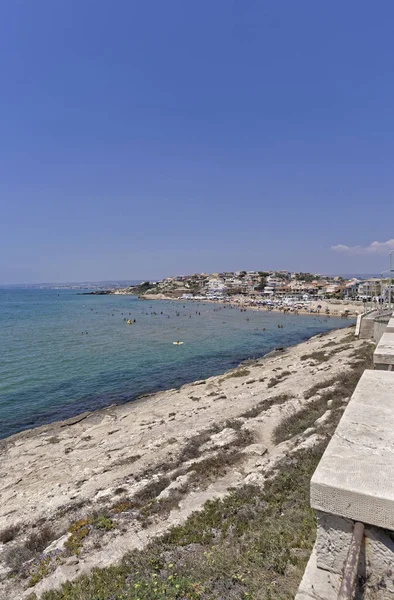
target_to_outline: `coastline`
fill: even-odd
[[[192,385],[196,380],[193,378],[188,378],[184,377],[182,382],[182,378],[177,378],[179,382],[162,387],[159,385],[150,387],[138,394],[129,394],[128,400],[112,398],[110,403],[99,402],[99,407],[91,409],[87,407],[78,412],[77,406],[74,411],[68,411],[69,414],[53,420],[50,418],[45,422],[35,424],[0,438],[0,450],[2,442],[12,437],[39,430],[43,430],[47,427],[61,423],[69,423],[77,422],[82,415],[86,415],[97,414],[110,408],[118,406],[126,406],[154,396],[158,394],[165,393],[186,385]],[[279,348],[281,350],[287,350],[317,335],[326,334],[326,332],[320,332],[313,335],[309,333],[299,337],[298,341],[283,345],[278,338],[278,344],[268,350],[258,349],[251,353],[249,348],[248,352],[231,360],[232,365],[224,365],[210,372],[201,373],[197,376],[209,378],[225,376],[230,371],[252,361],[262,360],[269,356]],[[250,306],[243,309],[258,312],[270,312],[257,307]],[[218,305],[219,303],[210,300],[202,302],[211,304]],[[239,311],[242,307],[232,305],[232,309]],[[302,314],[301,316],[307,316],[316,317],[316,314],[306,315]],[[344,328],[351,327],[351,324],[344,324]],[[271,311],[280,315],[282,311]],[[165,298],[169,301],[177,300],[172,298]],[[160,301],[163,298],[153,298]],[[180,298],[178,302],[183,301]]]
[[[266,466],[288,449],[288,445],[276,445],[273,440],[273,430],[284,419],[312,401],[305,398],[307,390],[323,379],[329,379],[351,368],[352,354],[363,343],[354,340],[353,329],[344,328],[320,334],[281,352],[271,353],[259,359],[244,361],[237,367],[220,375],[186,384],[179,388],[156,393],[122,405],[114,405],[101,410],[18,433],[0,441],[1,462],[0,493],[3,501],[0,508],[0,531],[17,523],[27,532],[38,522],[45,522],[56,528],[58,539],[65,535],[70,524],[97,507],[102,508],[125,496],[129,497],[165,474],[170,488],[187,482],[191,467],[184,475],[179,472],[190,462],[209,459],[223,448],[234,446],[241,449],[238,466],[220,471],[218,477],[193,487],[165,518],[155,517],[144,526],[137,520],[123,532],[117,530],[107,536],[103,549],[92,549],[88,540],[76,563],[66,556],[51,576],[38,584],[35,591],[40,592],[89,570],[94,566],[104,566],[122,558],[126,548],[143,547],[148,540],[177,523],[183,522],[193,510],[198,510],[208,498],[223,497],[229,489],[246,481],[258,481]],[[184,451],[199,439],[198,457]],[[17,583],[4,581],[0,586],[0,599],[2,587],[10,598],[8,586]],[[269,408],[256,410],[264,401]],[[122,513],[117,519],[129,518]]]
[[[209,376],[205,379],[193,380],[185,383],[178,387],[170,388],[162,390],[154,390],[122,403],[112,403],[107,406],[90,411],[84,411],[65,419],[61,419],[22,430],[0,439],[0,456],[4,446],[24,438],[29,438],[39,435],[46,435],[56,432],[60,429],[78,424],[88,418],[103,416],[109,411],[120,408],[137,406],[138,404],[153,400],[157,397],[169,393],[177,393],[188,386],[195,386],[202,385],[202,382],[208,381],[220,378],[227,378],[233,373],[242,368],[252,366],[275,357],[281,357],[293,348],[306,344],[311,340],[329,335],[338,332],[346,331],[354,325],[348,325],[346,327],[316,334],[300,342],[286,346],[277,347],[266,353],[256,357],[248,357],[243,359],[230,369],[226,369],[218,374]]]
[[[272,312],[285,314],[283,309],[275,307],[257,306],[251,304],[252,300],[246,297],[243,302],[241,301],[201,299],[174,297],[163,294],[145,294],[142,296],[138,296],[139,300],[146,301],[161,300],[187,303],[192,302],[212,304],[222,306],[229,306],[234,309],[252,310],[262,312]],[[311,315],[320,315],[328,318],[341,316],[341,312],[348,311],[348,314],[343,318],[357,318],[358,314],[363,313],[363,305],[352,302],[335,302],[324,300],[312,301],[309,306],[309,309],[314,309],[314,311],[306,310],[302,310],[290,312],[290,314],[302,315],[306,316]],[[128,295],[128,293],[117,291],[113,295]],[[326,306],[330,311],[327,315],[325,312]],[[320,310],[316,307],[321,306]]]
[[[329,321],[316,315],[298,319],[290,314],[286,316],[254,309],[246,314],[236,307],[232,309],[211,302],[187,304],[179,300],[137,302],[137,298],[128,296],[106,300],[92,297],[90,304],[76,297],[73,318],[81,322],[74,329],[74,335],[68,335],[68,324],[63,321],[57,326],[64,331],[70,347],[75,346],[74,356],[84,360],[84,354],[99,341],[97,359],[93,360],[92,355],[86,356],[86,365],[92,365],[92,372],[81,363],[81,376],[74,379],[74,373],[79,373],[80,363],[66,359],[65,370],[59,372],[60,380],[52,363],[53,356],[47,355],[44,360],[50,366],[39,385],[31,390],[16,385],[6,397],[9,406],[0,425],[0,440],[15,433],[55,421],[67,419],[86,411],[93,411],[110,405],[134,401],[140,396],[170,389],[200,378],[219,374],[252,357],[260,357],[277,347],[298,343],[324,330],[349,325],[347,320]],[[137,325],[131,328],[123,325],[125,311],[131,311],[138,321]],[[38,361],[36,353],[29,353],[24,364],[26,374]],[[57,345],[58,355],[53,364],[61,369],[61,345]],[[182,349],[175,349],[171,343],[177,339],[183,340],[185,344]],[[80,337],[79,327],[89,329],[89,337]],[[102,341],[110,334],[108,348]],[[201,316],[193,316],[197,311],[201,311]],[[7,372],[3,385],[8,383]],[[30,336],[30,343],[36,343],[34,339]],[[102,378],[102,372],[106,372],[106,378]],[[10,349],[14,343],[9,339]],[[17,410],[12,409],[14,401]],[[47,338],[43,334],[42,343]],[[47,307],[43,304],[44,314]]]

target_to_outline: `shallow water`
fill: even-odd
[[[184,383],[218,374],[233,367],[246,358],[261,356],[277,347],[295,344],[320,332],[349,325],[349,320],[305,315],[283,315],[279,313],[250,311],[244,312],[207,303],[158,301],[142,301],[130,296],[84,296],[72,290],[0,289],[0,438],[25,429],[72,416],[81,412],[131,400],[144,393],[180,386]],[[134,325],[126,325],[124,318],[137,319]],[[185,343],[181,346],[172,345],[177,339]]]

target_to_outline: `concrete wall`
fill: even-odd
[[[386,331],[392,311],[387,309],[379,312],[375,310],[371,310],[364,314],[358,316],[356,327],[356,336],[360,339],[368,339],[373,340],[378,343],[383,333]]]
[[[361,324],[359,336],[360,339],[373,339],[374,333],[374,318],[372,317],[366,317],[362,320]]]
[[[384,332],[380,339],[380,340],[376,347],[373,358],[374,362],[374,368],[376,369],[392,371],[394,372],[394,333],[390,333]]]
[[[375,367],[379,368],[380,361],[386,361],[384,366],[393,363],[393,371],[366,370],[362,376],[335,432],[311,480],[311,505],[317,512],[317,535],[315,545],[295,600],[337,600],[354,528],[356,522],[363,522],[365,527],[360,559],[358,565],[358,578],[364,582],[362,589],[359,585],[354,597],[358,600],[394,600],[394,436],[394,331],[387,327],[388,318],[374,314],[360,318],[358,331],[375,335],[379,342],[374,354]],[[394,329],[394,320],[390,319],[390,326]]]
[[[389,322],[390,318],[389,314],[388,316],[384,317],[379,317],[374,320],[373,336],[373,340],[377,343],[379,342],[384,332],[387,331],[387,326]]]
[[[388,323],[387,327],[386,332],[390,333],[394,333],[394,318],[392,317],[391,317]]]
[[[296,596],[296,600],[337,600],[339,590],[343,575],[343,570],[352,537],[353,521],[324,513],[318,513],[317,537],[315,545]],[[392,538],[393,532],[367,525],[358,568],[357,575],[360,581],[367,581],[365,587],[355,591],[355,599],[360,600],[394,600],[394,581],[393,574],[394,544]]]

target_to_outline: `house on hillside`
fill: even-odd
[[[372,278],[361,281],[358,287],[358,298],[372,298],[380,295],[381,291],[380,287],[380,279],[376,278]]]

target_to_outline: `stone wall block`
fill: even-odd
[[[338,574],[342,574],[343,566],[347,556],[352,536],[353,528],[354,524],[352,520],[319,511],[317,511],[317,527],[316,550],[316,560],[318,568],[323,569]]]
[[[384,530],[372,527],[368,527],[365,532],[365,545],[366,583],[365,598],[387,600],[394,600],[394,542],[389,532]]]

